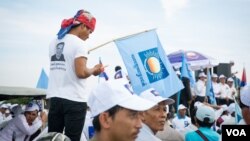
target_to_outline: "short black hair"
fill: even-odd
[[[113,120],[115,116],[115,114],[120,110],[125,108],[122,107],[117,105],[106,111],[107,113],[108,111],[109,116],[111,116]],[[100,122],[99,119],[100,114],[96,116],[95,116],[92,122],[94,127],[94,129],[96,132],[100,132],[101,128]]]
[[[121,68],[120,66],[116,66],[115,68],[115,72],[122,69]]]
[[[196,119],[196,123],[198,123],[198,125],[202,127],[206,127],[211,128],[214,123],[215,122],[209,123],[210,120],[209,117],[206,117],[202,120],[204,121],[200,121],[197,117]]]

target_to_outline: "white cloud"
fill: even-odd
[[[189,0],[161,0],[161,2],[165,11],[166,19],[167,21],[173,17],[178,11],[184,9],[182,8],[186,8],[189,2]]]

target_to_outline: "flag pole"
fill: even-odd
[[[130,37],[131,36],[132,36],[142,33],[147,32],[153,30],[157,29],[156,28],[152,28],[152,29],[145,30],[138,32],[127,35],[113,39],[104,43],[92,48],[88,50],[88,54],[90,54],[90,52],[91,52],[108,44],[116,40],[117,40]]]

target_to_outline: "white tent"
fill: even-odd
[[[16,98],[27,97],[42,98],[46,96],[46,90],[44,89],[35,88],[23,87],[16,87],[4,86],[0,86],[0,99],[3,100],[11,99]]]

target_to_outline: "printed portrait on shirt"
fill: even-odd
[[[62,43],[58,43],[56,46],[56,53],[51,57],[51,61],[65,61],[65,59],[63,53],[64,46],[64,42],[60,42]]]

